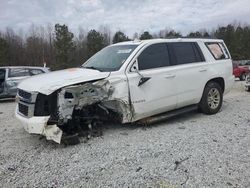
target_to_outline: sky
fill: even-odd
[[[68,25],[70,29],[74,33],[78,31],[80,26],[86,30],[97,29],[102,25],[107,26],[113,31],[121,30],[131,37],[136,32],[140,33],[147,30],[151,32],[156,32],[165,28],[177,30],[183,34],[201,29],[206,29],[211,30],[215,28],[219,25],[226,25],[235,22],[240,22],[243,24],[250,24],[250,0],[0,0],[0,30],[4,30],[7,26],[17,31],[20,30],[28,31],[32,24],[42,26],[58,23]]]

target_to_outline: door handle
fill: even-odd
[[[200,71],[198,72],[206,72],[207,70],[207,68],[203,68],[198,70]]]
[[[170,78],[175,78],[176,76],[177,75],[170,74],[168,75],[163,76],[167,79]]]

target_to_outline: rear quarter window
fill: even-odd
[[[230,59],[229,54],[225,47],[223,43],[217,42],[210,42],[212,43],[208,42],[210,43],[205,43],[205,44],[210,52],[213,56],[215,59],[216,60],[229,59],[229,57]]]

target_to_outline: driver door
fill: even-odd
[[[175,78],[175,73],[173,69],[169,66],[170,64],[169,56],[167,46],[165,43],[159,43],[157,44],[153,44],[145,48],[140,54],[137,58],[132,67],[137,67],[138,70],[131,70],[127,72],[131,101],[134,109],[134,121],[170,110],[176,109],[177,102]]]

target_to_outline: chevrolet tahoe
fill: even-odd
[[[109,121],[118,122],[123,124],[136,122],[149,123],[164,119],[178,112],[184,112],[190,109],[198,108],[202,112],[206,114],[215,114],[220,110],[223,100],[223,95],[229,91],[234,81],[232,62],[230,54],[223,40],[215,39],[196,39],[181,38],[177,39],[166,39],[138,40],[119,43],[108,46],[97,53],[88,60],[81,67],[57,71],[27,79],[18,86],[18,102],[16,110],[16,116],[22,123],[26,131],[30,133],[45,135],[47,139],[60,143],[63,135],[71,135],[84,128],[98,125],[101,122]]]

